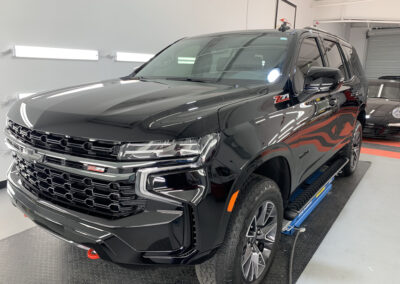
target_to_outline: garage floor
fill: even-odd
[[[370,169],[358,186],[308,265],[298,281],[299,284],[308,283],[399,283],[400,269],[400,248],[399,244],[400,234],[399,222],[400,218],[399,202],[400,198],[400,159],[368,155],[363,154],[360,159],[372,162]]]
[[[367,173],[360,183],[310,261],[300,277],[298,283],[374,283],[378,282],[389,283],[397,283],[398,267],[400,267],[398,239],[400,239],[400,231],[397,226],[400,215],[397,204],[400,197],[400,181],[396,179],[400,168],[400,159],[374,156],[363,154],[361,160],[373,162]],[[11,205],[5,190],[0,190],[0,240],[7,238],[6,242],[22,238],[25,244],[30,237],[48,238],[47,234],[38,229],[26,230],[36,226],[28,219],[23,217],[21,213]],[[56,259],[67,257],[66,255],[49,255],[50,266],[58,263]],[[76,257],[85,264],[86,259],[79,249],[71,253],[80,255]],[[185,278],[193,272],[181,274],[183,282],[179,281],[174,283],[188,283]],[[43,273],[51,272],[51,267],[40,267]],[[4,260],[7,256],[6,250],[1,250],[0,257]],[[55,243],[57,247],[60,241],[49,239],[47,244]],[[152,274],[156,271],[141,271],[141,275]],[[13,283],[20,283],[21,278],[17,277]],[[296,257],[295,262],[300,264],[302,260]],[[22,283],[30,283],[27,277]],[[26,254],[22,252],[21,257],[26,258]],[[138,278],[136,283],[140,283],[141,278]],[[304,243],[311,240],[303,239]],[[68,262],[75,262],[71,258]],[[5,279],[12,280],[12,278],[6,277]],[[60,272],[59,278],[64,272]]]

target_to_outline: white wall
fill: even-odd
[[[248,12],[249,10],[248,23],[248,29],[270,29],[274,28],[275,18],[276,4],[277,0],[249,0]],[[296,28],[302,28],[306,26],[311,26],[313,21],[312,21],[314,16],[311,7],[312,0],[291,0],[291,2],[297,6],[297,11]]]
[[[319,24],[318,27],[319,28],[327,31],[342,38],[346,40],[349,40],[350,32],[350,24],[346,23],[330,23],[328,24]]]
[[[339,5],[331,6],[335,1],[317,1],[313,4],[314,8],[315,18],[317,20],[350,19],[354,20],[361,19],[396,21],[400,20],[400,16],[399,12],[400,6],[400,1],[396,0],[360,0],[350,4],[348,1],[346,5]],[[338,0],[335,2],[346,3],[346,1]]]
[[[28,92],[35,92],[126,75],[130,73],[135,63],[120,63],[106,57],[117,51],[154,53],[173,41],[186,36],[223,31],[259,28],[274,28],[276,0],[204,0],[200,1],[178,0],[72,0],[66,1],[44,0],[14,0],[2,1],[0,12],[0,92],[0,128],[4,127],[5,115],[17,93]],[[14,59],[9,49],[15,44],[24,45],[87,49],[99,49],[101,58],[98,62],[31,59]],[[298,27],[312,24],[311,0],[295,0],[298,7]],[[4,144],[0,142],[0,180],[4,180],[6,168],[10,160]]]
[[[350,43],[354,46],[357,51],[358,55],[363,66],[364,68],[365,66],[366,55],[367,49],[367,40],[366,36],[367,34],[368,28],[358,27],[354,27],[350,29],[350,35],[349,39]]]

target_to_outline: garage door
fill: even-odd
[[[400,75],[400,31],[397,29],[392,31],[371,31],[367,34],[369,35],[368,41],[366,62],[365,66],[367,78],[377,78],[384,75]]]

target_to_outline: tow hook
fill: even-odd
[[[87,252],[87,256],[88,258],[93,260],[98,259],[100,258],[96,251],[94,249],[90,248]]]

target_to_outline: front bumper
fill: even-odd
[[[398,139],[400,139],[400,127],[370,123],[367,122],[363,129],[363,135],[364,137],[375,138]]]
[[[187,206],[180,210],[163,210],[145,211],[136,215],[114,220],[110,220],[88,215],[57,206],[35,196],[23,187],[15,166],[12,166],[8,174],[8,181],[7,190],[14,205],[21,210],[36,223],[60,238],[83,247],[95,249],[101,258],[122,264],[177,264],[194,262],[199,255],[192,243],[190,210]]]

